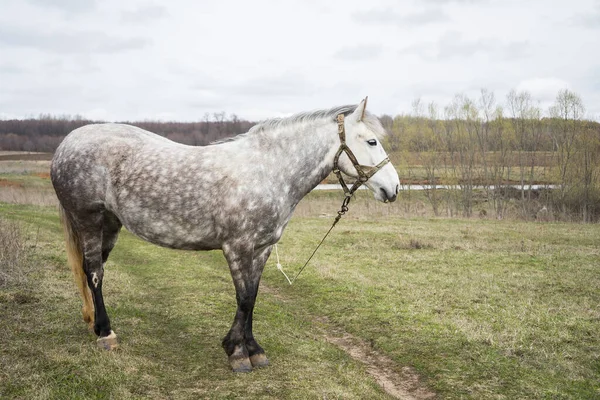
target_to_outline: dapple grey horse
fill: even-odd
[[[268,364],[267,358],[252,334],[252,316],[262,271],[274,244],[278,242],[299,201],[335,169],[355,177],[359,176],[355,161],[366,167],[380,164],[387,156],[380,142],[385,132],[377,117],[366,112],[366,98],[358,105],[298,114],[288,118],[269,120],[256,125],[248,132],[221,143],[200,147],[183,145],[136,127],[122,124],[102,124],[88,125],[72,131],[58,147],[51,165],[51,179],[60,203],[60,210],[66,235],[68,259],[83,299],[83,316],[97,334],[99,347],[110,349],[117,346],[117,338],[110,325],[102,293],[104,266],[123,225],[135,235],[157,245],[177,249],[200,250],[222,249],[228,263],[236,292],[237,308],[232,327],[221,343],[235,372],[245,372]],[[365,182],[379,201],[395,201],[399,188],[399,177],[389,162]],[[354,163],[345,152],[338,153],[340,142],[336,120],[337,115],[345,115],[345,146],[354,153]]]

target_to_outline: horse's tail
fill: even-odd
[[[94,320],[94,309],[90,290],[88,286],[87,279],[83,265],[83,253],[82,248],[78,234],[73,228],[72,222],[63,207],[59,204],[59,210],[61,221],[63,227],[66,246],[68,264],[69,264],[76,284],[79,290],[83,303],[82,313],[84,321],[91,325]]]

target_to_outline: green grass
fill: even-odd
[[[48,187],[50,183],[49,179],[40,177],[35,175],[17,174],[0,174],[0,179],[6,182],[7,180],[10,184],[17,185],[23,187],[35,188]]]
[[[0,160],[0,202],[4,202],[20,204],[34,204],[44,206],[56,205],[57,201],[49,177],[50,161],[40,161],[22,160],[12,161]]]
[[[600,254],[597,243],[599,226],[455,220],[419,220],[365,221],[343,224],[327,250],[322,252],[316,265],[295,288],[299,292],[295,300],[314,312],[324,312],[348,331],[372,343],[399,363],[415,366],[437,391],[449,397],[498,398],[546,397],[591,398],[599,396],[600,341],[597,334],[600,328],[598,263]],[[308,220],[291,226],[288,234],[294,242],[314,241],[311,232],[317,229],[318,222]],[[301,292],[313,293],[309,301]],[[285,238],[281,248],[283,253],[287,243]],[[421,249],[415,249],[414,243],[421,243]]]
[[[395,166],[403,182],[416,183],[424,183],[429,181],[428,171],[423,165],[413,164],[407,165],[402,163]],[[455,174],[449,166],[446,170],[442,164],[436,169],[435,176],[438,184],[457,185],[461,178],[461,169],[457,168]],[[534,168],[533,183],[546,184],[558,183],[557,178],[558,177],[556,168],[550,167],[540,167],[538,166]],[[504,172],[502,179],[513,184],[520,184],[520,171],[518,166],[514,165],[510,167],[510,175]],[[483,167],[479,166],[474,166],[472,173],[472,178],[477,185],[481,185],[485,179],[481,178],[486,176]],[[524,180],[527,185],[529,182],[529,168],[524,171]],[[492,185],[495,182],[487,182]]]
[[[108,354],[95,348],[95,339],[79,317],[80,305],[62,252],[61,235],[54,210],[25,206],[2,205],[1,214],[39,227],[40,233],[34,257],[36,266],[28,287],[4,288],[0,293],[0,317],[2,321],[0,391],[0,398],[114,398],[165,397],[188,398],[363,398],[386,398],[382,389],[365,373],[365,369],[340,350],[314,337],[312,316],[295,314],[274,297],[262,296],[256,314],[256,333],[267,350],[273,366],[247,375],[232,374],[219,342],[229,328],[235,309],[235,297],[224,258],[217,252],[196,253],[167,250],[145,243],[124,232],[107,266],[105,293],[114,328],[120,336],[121,348]]]
[[[270,358],[272,366],[244,375],[231,374],[219,341],[228,329],[234,314],[234,292],[225,261],[220,252],[186,252],[163,249],[143,242],[124,231],[107,265],[105,295],[114,329],[120,337],[121,349],[110,353],[95,349],[95,339],[80,318],[80,304],[66,264],[55,209],[2,204],[0,210],[2,216],[23,222],[36,237],[29,284],[0,289],[0,398],[389,398],[361,364],[324,339],[328,329],[349,332],[392,360],[398,371],[404,366],[414,367],[424,383],[442,398],[500,399],[529,398],[600,398],[600,262],[599,225],[549,224],[481,220],[411,219],[352,213],[343,219],[295,284],[290,287],[270,259],[262,279],[268,289],[260,293],[255,316],[255,334]],[[280,260],[288,273],[297,272],[331,222],[331,218],[296,217],[292,220],[279,245]],[[331,198],[332,210],[338,202]]]
[[[46,160],[7,160],[2,158],[0,153],[0,176],[7,174],[16,174],[20,175],[38,173],[48,173],[50,168],[50,161]]]

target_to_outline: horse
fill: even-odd
[[[386,133],[378,118],[366,111],[366,97],[360,104],[302,113],[290,117],[267,120],[252,127],[248,132],[230,139],[204,146],[188,146],[133,126],[113,123],[85,125],[69,133],[56,150],[51,166],[51,180],[60,203],[59,209],[65,233],[67,258],[83,301],[82,317],[96,333],[98,346],[109,351],[118,346],[117,336],[112,329],[102,294],[104,267],[122,226],[138,237],[162,247],[190,250],[222,250],[228,263],[236,294],[237,309],[231,328],[221,343],[233,372],[248,372],[269,363],[264,351],[253,336],[252,318],[262,272],[273,245],[278,242],[299,201],[333,171],[362,179],[378,201],[391,202],[396,199],[399,188],[399,178],[380,142]],[[338,115],[342,121],[343,138],[335,127]],[[372,169],[367,178],[360,168]]]

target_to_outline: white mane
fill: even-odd
[[[311,111],[298,113],[288,117],[280,118],[275,118],[262,121],[253,126],[247,133],[240,134],[236,136],[222,140],[215,141],[210,143],[212,145],[239,140],[248,135],[252,135],[270,131],[280,128],[288,127],[292,125],[311,122],[324,119],[330,119],[334,122],[337,115],[342,114],[346,116],[353,113],[359,105],[346,105],[336,107],[329,109]],[[376,116],[366,111],[363,121],[376,135],[381,140],[387,133]]]

